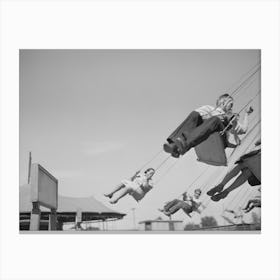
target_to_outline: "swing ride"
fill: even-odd
[[[232,117],[221,131],[216,131],[212,133],[200,143],[194,146],[194,150],[198,161],[207,165],[206,169],[196,178],[186,191],[189,192],[196,182],[208,171],[211,166],[227,166],[232,163],[231,157],[235,154],[236,147],[244,147],[244,141],[253,131],[255,132],[259,126],[261,121],[259,120],[247,130],[245,134],[238,146],[238,143],[229,157],[226,152],[227,144],[227,135],[232,128],[240,113],[250,106],[255,98],[261,94],[259,90],[256,95],[253,97],[240,109],[238,113],[232,115]],[[243,90],[247,85],[247,89],[252,83],[252,79],[260,70],[260,62],[259,62],[247,72],[243,74],[247,76],[235,88],[231,90],[229,95],[231,99]],[[257,179],[261,182],[261,152],[253,156],[243,159],[243,164],[250,170]],[[129,194],[139,203],[141,200],[152,187],[145,190],[140,184],[137,189]],[[170,151],[170,154],[153,170],[156,172],[172,157],[179,158],[180,156]],[[163,151],[161,150],[139,169],[141,171],[146,166],[150,165]],[[162,179],[175,165],[180,160],[176,158],[176,162],[166,170],[155,184],[158,184]],[[244,198],[249,199],[252,194],[250,189],[243,194],[242,199],[239,200],[240,204],[245,203]],[[247,150],[251,148],[252,142],[261,138],[258,131],[254,138],[245,149]],[[202,203],[206,209],[212,199],[205,197],[207,198]],[[239,190],[229,203],[230,204],[240,195],[242,188]],[[253,112],[252,107],[249,107],[249,113]],[[200,189],[204,191],[207,186],[205,186]],[[191,218],[192,218],[192,215],[187,215]],[[180,153],[182,156],[184,153]]]

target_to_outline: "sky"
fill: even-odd
[[[215,167],[198,162],[193,149],[180,159],[169,159],[155,174],[154,181],[158,182],[152,191],[138,204],[129,195],[114,205],[110,205],[103,194],[109,191],[122,180],[129,177],[162,150],[162,146],[170,133],[196,108],[206,104],[214,105],[218,96],[224,93],[230,93],[250,74],[249,70],[260,61],[260,50],[20,50],[20,57],[20,185],[27,184],[28,164],[28,152],[32,151],[32,161],[39,163],[59,180],[59,193],[66,196],[81,197],[94,195],[97,199],[112,209],[128,214],[123,220],[108,226],[114,229],[128,229],[133,227],[132,209],[135,208],[136,222],[159,217],[163,217],[158,210],[165,202],[179,196],[186,190],[192,191],[196,186],[206,190],[214,186],[227,171],[227,167]],[[245,203],[246,198],[254,195],[256,189],[245,185],[232,193],[230,197],[218,203],[210,202],[204,191],[202,198],[208,207],[201,216],[214,216],[222,224],[221,212],[227,207],[236,208]],[[235,102],[234,111],[238,112],[248,101],[254,98],[250,104],[255,108],[250,118],[251,126],[260,120],[260,94],[256,96],[260,88],[260,71],[234,96]],[[229,162],[229,167],[252,144],[254,139],[260,136],[260,123],[256,128],[246,137]],[[195,215],[191,221],[180,212],[174,215],[174,219],[182,219],[188,222],[200,222],[200,215]],[[168,155],[162,152],[147,167],[157,167]],[[194,186],[190,185],[199,177]],[[233,151],[229,149],[228,155]]]

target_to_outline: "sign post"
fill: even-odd
[[[49,230],[56,230],[57,218],[56,212],[58,205],[58,180],[53,176],[45,169],[40,165],[35,163],[31,165],[30,181],[31,187],[31,194],[32,210],[30,220],[30,230],[35,231],[40,229],[40,216],[41,212],[40,209],[40,205],[50,209],[51,213],[49,219]]]

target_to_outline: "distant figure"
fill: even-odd
[[[211,189],[206,194],[212,197],[210,198],[214,201],[218,201],[225,198],[230,192],[244,184],[246,182],[247,182],[252,186],[260,185],[261,183],[257,177],[252,173],[248,167],[244,164],[244,160],[250,158],[256,157],[260,152],[261,154],[261,144],[260,140],[255,143],[256,146],[253,151],[250,152],[240,157],[240,159],[235,162],[236,164],[233,169],[230,170],[226,175],[222,181],[218,185]],[[224,189],[225,185],[232,179],[237,176],[238,175],[239,175],[235,180],[228,188]]]
[[[239,134],[244,134],[247,132],[248,124],[248,115],[253,112],[252,106],[247,108],[243,123],[239,123],[239,115],[233,114],[232,110],[234,102],[232,97],[228,94],[222,94],[216,102],[216,107],[208,105],[203,106],[191,112],[181,125],[179,125],[176,129],[167,139],[167,143],[165,143],[163,147],[165,152],[170,153],[173,157],[177,158],[181,155],[185,154],[188,150],[206,140],[209,136],[215,132],[220,132],[227,128],[223,138],[226,147],[235,147],[240,144]],[[236,144],[233,144],[228,142],[227,132],[233,133]]]
[[[241,207],[239,207],[237,211],[232,210],[228,209],[225,209],[225,213],[226,212],[233,214],[233,217],[236,221],[237,222],[232,224],[235,224],[244,223],[243,216],[244,216]]]
[[[148,192],[153,188],[153,185],[152,178],[155,173],[155,169],[151,168],[149,168],[143,173],[137,171],[134,176],[131,177],[130,180],[123,180],[120,185],[116,186],[114,190],[107,194],[104,194],[104,196],[110,198],[110,203],[113,204],[117,203],[120,199],[128,194],[132,196],[136,201],[140,201],[146,194]],[[116,192],[117,194],[113,199],[113,197]]]
[[[261,195],[259,194],[254,197],[254,198],[249,200],[246,205],[244,209],[243,207],[244,212],[247,213],[254,209],[255,208],[261,208]],[[258,191],[261,192],[261,188],[259,188]]]
[[[199,213],[201,213],[201,212],[198,208],[202,206],[203,207],[205,208],[200,199],[201,194],[201,190],[200,189],[196,189],[193,196],[188,195],[186,192],[182,194],[182,200],[176,199],[173,200],[165,204],[163,209],[159,209],[159,211],[163,212],[165,215],[170,216],[174,214],[179,210],[181,209],[189,216],[191,215],[189,214],[195,211]]]

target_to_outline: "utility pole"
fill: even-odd
[[[130,209],[132,210],[133,224],[133,229],[135,230],[136,229],[136,225],[135,212],[135,208]]]
[[[28,185],[30,182],[30,177],[31,171],[32,157],[31,152],[29,152],[29,156],[28,171]]]

